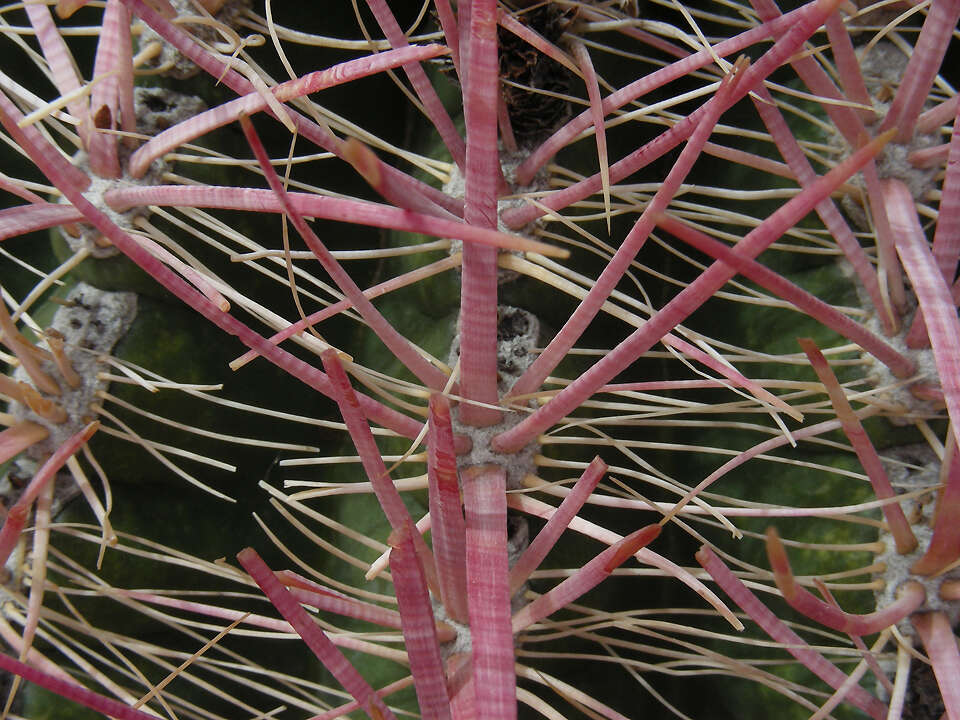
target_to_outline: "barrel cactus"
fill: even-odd
[[[32,0],[3,7],[0,117],[3,127],[2,285],[4,518],[0,541],[5,570],[1,666],[12,674],[7,703],[22,717],[374,717],[723,717],[775,712],[797,717],[960,718],[960,662],[954,630],[960,610],[960,475],[956,423],[960,409],[960,338],[954,282],[960,244],[960,139],[951,62],[960,2],[688,2],[482,0],[253,5],[234,0]]]

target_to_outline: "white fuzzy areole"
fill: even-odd
[[[960,568],[939,576],[927,577],[912,574],[910,569],[926,552],[933,534],[932,519],[936,504],[936,492],[932,491],[903,507],[918,542],[918,548],[910,554],[902,555],[897,552],[892,536],[885,532],[880,535],[879,541],[884,543],[886,549],[875,557],[876,561],[884,563],[885,569],[880,577],[884,580],[884,587],[875,593],[878,608],[885,608],[895,601],[900,587],[907,581],[918,582],[925,588],[927,602],[916,612],[943,611],[955,626],[960,618],[960,603],[942,600],[938,594],[943,581],[960,579]],[[906,492],[927,488],[936,488],[940,482],[940,460],[926,444],[899,448],[885,454],[900,463],[886,463],[887,472],[895,489]],[[909,620],[905,620],[897,625],[901,633],[910,636],[915,634]]]
[[[144,207],[134,207],[122,212],[115,211],[102,199],[106,192],[124,187],[147,186],[163,184],[163,174],[170,170],[170,166],[161,158],[154,161],[141,178],[132,178],[124,172],[122,178],[101,178],[90,170],[86,151],[79,151],[72,158],[73,165],[86,173],[90,179],[90,186],[83,193],[84,198],[107,216],[112,223],[127,232],[134,231],[134,220],[150,214]],[[161,88],[144,88],[138,87],[133,89],[138,131],[151,136],[171,126],[189,119],[206,109],[206,105],[199,98]],[[94,258],[101,259],[117,256],[120,252],[111,244],[102,244],[100,231],[88,224],[80,222],[76,226],[80,232],[79,236],[73,236],[60,227],[59,234],[74,253],[85,246]],[[131,149],[121,143],[118,149],[121,168],[127,168]]]

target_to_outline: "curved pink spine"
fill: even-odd
[[[642,247],[655,225],[657,216],[666,209],[689,172],[722,113],[732,104],[738,85],[744,80],[742,64],[736,71],[726,75],[715,95],[704,104],[702,116],[695,126],[688,142],[654,196],[593,285],[584,299],[546,347],[513,386],[507,395],[522,395],[535,391],[568,353],[595,317]]]
[[[72,206],[42,202],[34,204],[19,206],[0,210],[0,241],[31,232],[80,221],[84,216]]]
[[[512,626],[515,633],[521,631],[569,604],[605,580],[611,573],[639,550],[647,545],[659,536],[662,528],[658,523],[637,530],[604,550],[569,577],[546,593],[524,607],[512,617]]]
[[[25,0],[24,7],[50,69],[57,89],[61,95],[66,95],[81,88],[81,80],[77,73],[76,63],[65,42],[54,22],[46,2],[42,0]],[[84,147],[88,147],[92,128],[88,98],[80,97],[71,101],[66,107],[79,122],[77,130]]]
[[[371,202],[301,193],[289,192],[287,196],[295,210],[305,216],[373,226],[462,240],[468,245],[484,245],[493,248],[538,252],[546,255],[566,257],[568,251],[537,241],[533,241],[498,231],[391,206]],[[283,206],[271,190],[237,187],[211,186],[173,186],[161,185],[112,189],[104,193],[104,201],[113,209],[121,212],[132,207],[149,204],[182,207],[198,207],[243,210],[254,212],[280,212]]]
[[[314,255],[340,290],[349,298],[354,307],[378,338],[399,361],[424,384],[434,389],[443,388],[447,379],[446,374],[431,364],[382,316],[316,235],[301,215],[293,206],[283,185],[271,164],[265,148],[257,135],[249,118],[241,114],[239,122],[271,189],[279,201],[284,212]]]
[[[403,65],[403,69],[423,105],[427,115],[437,131],[455,163],[462,168],[464,167],[466,150],[464,142],[422,67],[418,62],[408,62]],[[385,0],[367,0],[367,4],[384,33],[386,38],[393,48],[397,49],[408,46],[407,38]]]
[[[432,394],[429,402],[428,457],[429,508],[432,522],[431,532],[433,549],[436,560],[441,599],[448,614],[455,621],[463,623],[468,621],[466,565],[465,556],[466,531],[462,508],[456,462],[456,452],[449,403],[442,395]]]
[[[848,676],[827,660],[777,617],[739,580],[709,547],[703,545],[696,555],[697,560],[731,599],[773,639],[783,645],[785,650],[792,655],[820,679],[836,690],[843,684]],[[877,720],[886,720],[887,708],[875,697],[859,686],[854,686],[849,691],[845,700]]]
[[[580,67],[588,95],[593,123],[600,177],[605,211],[607,216],[607,231],[610,232],[610,215],[611,211],[610,190],[609,162],[603,110],[598,78],[589,52],[584,44],[576,39],[572,44],[572,51],[575,58]]]
[[[945,486],[938,496],[933,528],[933,534],[925,553],[911,568],[912,573],[923,575],[931,575],[943,569],[958,558],[960,545],[960,458],[955,443],[948,443],[949,453],[945,460]]]
[[[822,353],[810,338],[797,338],[798,342],[805,353],[818,377],[825,387],[837,417],[841,422],[842,428],[869,478],[875,494],[880,499],[891,499],[897,497],[880,458],[862,424],[856,415],[839,382]],[[898,553],[905,554],[912,552],[918,544],[910,524],[899,504],[883,505],[884,517],[893,536]]]
[[[122,0],[132,11],[167,41],[216,80],[225,84],[239,94],[247,94],[255,90],[248,80],[202,48],[186,33],[141,0]],[[378,160],[380,173],[392,180],[388,187],[397,189],[388,199],[399,207],[406,207],[428,213],[437,210],[437,205],[458,216],[463,212],[460,202],[433,188]],[[327,129],[287,107],[288,115],[297,127],[298,133],[339,157],[342,153],[342,142]]]
[[[883,198],[896,241],[897,249],[922,310],[951,423],[954,439],[960,439],[960,325],[951,292],[931,252],[917,214],[913,199],[908,189],[901,181],[892,179],[882,182]]]
[[[951,283],[960,257],[960,115],[956,112],[959,106],[954,104],[954,114],[953,129],[946,162],[946,167],[938,213],[938,220],[933,242],[933,255],[946,282]],[[907,336],[908,347],[924,347],[929,345],[927,334],[922,312],[918,312]]]
[[[247,547],[236,556],[240,563],[274,606],[296,631],[327,669],[356,700],[372,720],[395,720],[394,714],[301,606],[281,584],[272,571],[253,549]]]
[[[736,88],[725,102],[725,109],[762,84],[764,79],[787,60],[836,8],[841,0],[817,0],[812,11],[802,16],[781,35],[774,45],[744,72],[736,81]],[[706,103],[700,108],[647,144],[610,166],[609,174],[611,182],[617,182],[653,161],[692,135],[710,104]],[[569,187],[546,195],[541,201],[541,206],[527,206],[504,212],[503,219],[507,227],[519,227],[541,216],[546,212],[543,208],[559,210],[590,195],[601,188],[600,175],[596,174]]]
[[[0,463],[5,463],[35,443],[43,440],[49,436],[49,431],[43,426],[27,420],[23,420],[0,432]]]
[[[680,323],[724,285],[736,273],[728,266],[716,261],[695,280],[682,290],[642,327],[636,330],[601,360],[566,387],[548,403],[509,430],[494,437],[491,445],[500,452],[515,452],[578,406],[649,349],[672,328]],[[800,194],[790,200],[750,232],[737,244],[736,253],[752,259],[758,255],[878,152],[890,138],[891,133],[887,132],[864,146]]]
[[[121,76],[115,74],[99,81],[92,88],[89,102],[93,126],[87,149],[91,171],[100,177],[117,179],[122,175],[118,152],[118,136],[101,130],[116,131],[118,124]],[[118,73],[122,68],[121,63],[126,59],[128,68],[130,64],[129,53],[124,53],[122,47],[125,37],[128,46],[130,42],[130,23],[129,14],[119,0],[108,0],[101,26],[94,67],[94,79],[113,73]],[[126,74],[126,79],[132,82],[132,71]]]
[[[742,624],[723,602],[720,598],[688,571],[666,558],[647,548],[642,548],[634,554],[639,561],[659,569],[683,583],[696,593],[710,605],[737,630],[743,630]],[[511,494],[507,499],[508,506],[519,511],[548,520],[557,512],[557,508],[527,495]],[[568,525],[569,529],[610,545],[622,540],[623,536],[577,516],[573,516]]]
[[[940,68],[960,16],[960,0],[934,0],[931,4],[919,36],[912,50],[896,95],[886,117],[880,127],[881,131],[893,127],[898,127],[897,141],[903,143],[909,142],[913,136],[918,117],[929,94]]]
[[[506,475],[502,468],[495,466],[475,466],[466,469],[462,474],[466,527],[466,550],[468,605],[472,644],[472,678],[474,687],[476,716],[485,720],[511,720],[516,717],[516,683],[508,574]]]
[[[881,667],[877,657],[866,645],[860,636],[847,633],[853,644],[862,654],[864,663],[874,674],[877,680],[885,689],[887,693],[894,694],[894,681],[888,677]],[[826,602],[835,607],[840,607],[830,591],[822,580],[814,577],[813,582]],[[839,696],[837,702],[843,699]],[[851,674],[851,679],[855,675]],[[891,708],[893,703],[891,698]]]
[[[35,145],[30,134],[20,134],[20,144],[40,170],[50,179],[90,224],[94,226],[120,250],[165,288],[228,334],[235,335],[248,347],[255,349],[279,367],[318,391],[329,396],[331,391],[330,383],[323,373],[276,346],[225,312],[144,249],[126,233],[110,221],[103,212],[91,204],[81,193],[90,182],[86,175],[80,174],[85,182],[78,185],[71,182],[73,176],[69,171],[79,172],[57,153],[50,150],[45,144]],[[366,396],[362,396],[361,404],[367,416],[407,437],[416,438],[422,426],[415,420],[399,413]],[[0,92],[0,122],[12,137],[22,115],[4,93]]]
[[[448,257],[422,267],[417,271],[409,272],[389,279],[363,291],[364,296],[370,300],[416,282],[426,274],[445,269],[456,267],[458,263],[455,258]],[[276,345],[287,339],[304,331],[309,326],[316,325],[352,307],[351,300],[345,298],[289,325],[269,338],[269,342]],[[259,354],[252,349],[229,364],[234,371],[256,358]]]
[[[595,457],[583,472],[581,476],[542,529],[526,548],[510,570],[510,591],[515,594],[534,570],[536,570],[584,504],[606,472],[608,467],[599,457]]]
[[[457,19],[454,14],[449,0],[434,0],[433,4],[446,42],[451,51],[451,58],[458,77],[460,76],[459,29]]]
[[[929,657],[939,687],[946,711],[946,717],[950,720],[960,720],[960,685],[957,681],[960,676],[960,654],[957,647],[957,641],[949,620],[943,612],[915,614],[911,619],[912,624],[920,637]]]
[[[738,52],[773,35],[777,36],[815,10],[815,3],[811,2],[772,21],[753,27],[737,36],[720,42],[710,48],[692,54],[642,77],[607,96],[602,102],[602,112],[606,115],[649,92],[713,63],[715,56],[724,57]],[[544,165],[561,149],[572,142],[593,123],[591,110],[585,110],[566,124],[527,157],[516,171],[517,183],[521,185],[529,184],[536,172]]]
[[[329,349],[321,353],[321,359],[333,388],[333,394],[366,473],[385,515],[394,531],[398,532],[407,524],[413,522],[388,472],[369,426],[361,410],[357,393],[353,389],[335,350]],[[415,533],[414,541],[423,564],[428,583],[432,589],[437,589],[436,570],[432,554],[419,533]]]
[[[897,324],[890,314],[881,294],[877,272],[844,218],[831,198],[826,198],[815,207],[817,212],[830,234],[853,267],[860,281],[867,293],[882,324],[885,333],[892,334]],[[816,174],[766,87],[757,90],[758,99],[753,100],[760,117],[801,187],[805,187],[816,180]]]
[[[24,118],[19,110],[9,99],[5,92],[0,92],[2,107],[0,114],[3,126],[14,143],[25,150],[33,147],[38,157],[30,157],[38,167],[56,167],[58,176],[81,192],[89,188],[91,180],[85,173],[68,162],[58,148],[51,146],[37,128],[31,124],[21,128],[17,123]]]
[[[400,616],[396,611],[338,595],[327,591],[321,591],[284,583],[293,597],[302,603],[315,607],[319,610],[357,619],[396,629],[400,628]],[[283,577],[278,572],[278,577],[283,581]]]
[[[309,720],[334,720],[343,716],[359,708],[359,703],[355,700],[349,702],[317,715],[312,716]],[[382,698],[390,695],[411,685],[413,681],[412,675],[401,679],[387,685],[380,689],[375,691],[378,696]]]
[[[668,215],[661,215],[657,224],[679,239],[734,268],[738,273],[750,279],[779,297],[788,301],[807,314],[848,339],[856,343],[890,368],[894,375],[901,378],[909,377],[916,372],[916,365],[909,357],[899,352],[888,343],[828,304],[756,261],[739,255],[722,243]]]
[[[866,106],[861,110],[857,111],[864,123],[872,123],[875,118],[872,101],[866,88],[860,68],[860,63],[843,20],[839,14],[834,14],[827,18],[825,26],[832,51],[835,65],[843,87],[844,94],[851,100]]]
[[[637,330],[545,405],[511,429],[496,436],[491,443],[499,452],[514,452],[573,410],[656,343],[667,332],[697,309],[736,273],[723,263],[715,262],[677,295],[642,327]],[[774,241],[877,153],[892,135],[888,132],[872,141],[849,157],[799,195],[787,202],[738,243],[735,251],[745,257],[753,258]]]
[[[795,582],[786,551],[775,529],[771,527],[767,530],[766,537],[767,554],[777,587],[788,604],[803,615],[827,627],[855,636],[874,634],[903,620],[923,605],[926,600],[925,590],[919,582],[909,581],[902,586],[900,598],[888,606],[869,614],[858,615],[845,612],[838,607],[821,600]]]
[[[941,126],[951,121],[955,117],[960,106],[960,96],[955,95],[950,98],[941,102],[919,116],[916,127],[916,131],[922,133],[931,133]]]
[[[794,441],[830,432],[841,427],[841,422],[835,419],[826,421],[803,428],[791,431],[790,436],[781,434],[760,443],[739,453],[709,475],[689,492],[677,503],[671,513],[676,513],[701,492],[728,473],[752,459],[768,451],[785,445],[791,442],[791,436]],[[736,509],[726,507],[723,511],[725,515],[733,515],[738,514]]]
[[[49,674],[0,652],[0,669],[19,676],[60,696],[117,720],[156,720],[156,716],[130,707],[118,701],[91,691],[77,684]]]
[[[499,183],[502,179],[497,142],[497,109],[499,94],[499,70],[497,48],[496,2],[492,0],[469,0],[469,25],[464,28],[461,14],[461,34],[466,29],[468,36],[466,48],[469,66],[464,83],[464,106],[467,136],[465,179],[464,218],[470,226],[491,229],[497,228],[497,200]],[[464,245],[463,252],[459,333],[459,351],[461,375],[460,391],[465,399],[496,406],[499,401],[497,382],[497,312],[498,278],[497,253],[495,249]],[[459,406],[459,420],[467,425],[486,426],[500,422],[501,412],[496,408],[463,403]],[[467,4],[461,2],[461,12]]]
[[[177,147],[213,130],[236,121],[241,114],[251,115],[268,109],[267,101],[260,92],[250,91],[240,97],[196,115],[156,135],[133,153],[129,163],[129,174],[136,178],[142,177],[151,163],[158,158]],[[411,46],[349,61],[284,82],[271,89],[272,94],[281,103],[391,69],[411,60],[426,60],[445,53],[447,49],[439,45]]]
[[[390,567],[400,615],[405,649],[409,658],[411,672],[413,676],[421,715],[425,720],[447,720],[450,716],[449,700],[430,596],[414,544],[413,535],[419,535],[410,523],[391,535]]]

